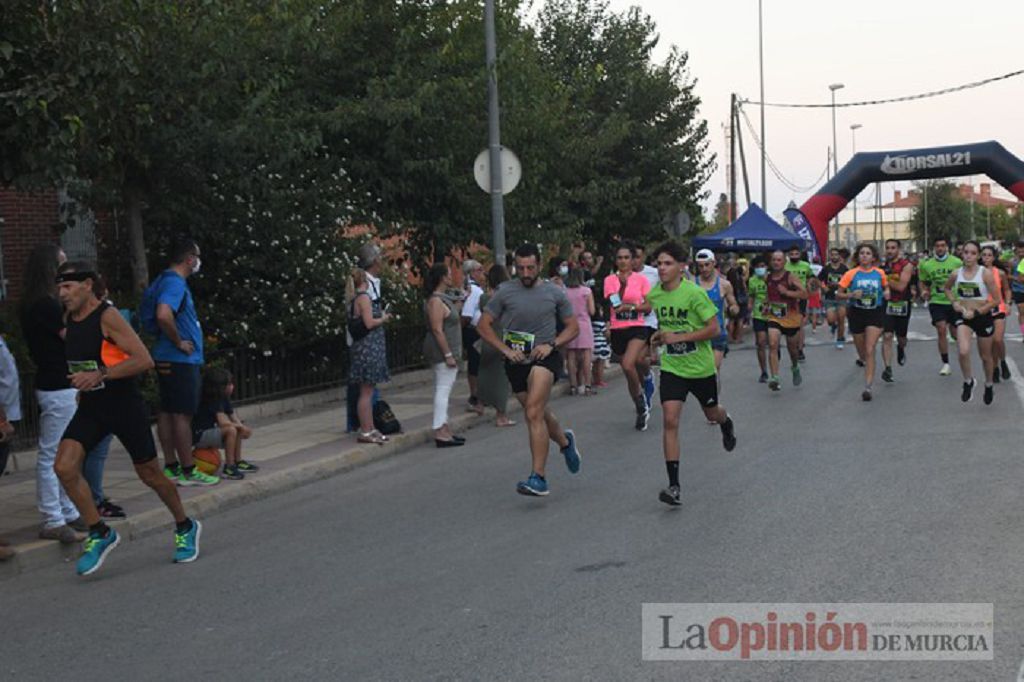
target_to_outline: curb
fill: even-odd
[[[432,429],[428,426],[414,431],[393,435],[387,444],[372,447],[361,447],[336,455],[330,455],[254,478],[235,482],[230,486],[212,486],[209,491],[182,501],[189,516],[200,519],[345,473],[359,467],[404,453],[432,439]],[[64,545],[48,540],[40,540],[16,546],[16,554],[10,559],[0,563],[0,581],[59,563],[69,563],[77,559],[80,549],[78,545]],[[106,522],[120,533],[123,541],[134,541],[171,528],[174,522],[163,507],[136,514],[123,521]],[[494,418],[488,415],[462,414],[450,420],[451,426],[460,432],[491,422]],[[605,369],[605,380],[615,378],[621,374],[619,366],[613,365]],[[513,397],[508,404],[507,414],[522,412],[522,407]],[[552,397],[556,399],[568,395],[568,384],[556,387]]]

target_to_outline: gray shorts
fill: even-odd
[[[193,446],[195,449],[212,448],[220,448],[223,444],[223,436],[220,427],[215,427],[210,429],[206,429],[196,436],[194,436],[194,442]]]

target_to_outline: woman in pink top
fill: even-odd
[[[652,309],[645,299],[651,288],[651,284],[643,274],[634,272],[632,266],[634,248],[620,244],[615,253],[615,262],[617,271],[605,278],[603,293],[611,312],[611,344],[613,352],[620,357],[621,366],[626,377],[629,394],[636,408],[635,428],[640,431],[646,430],[650,412],[650,408],[643,393],[637,367],[638,362],[645,353],[651,329],[645,326],[644,315]]]
[[[591,318],[595,311],[595,304],[591,290],[584,285],[584,271],[578,267],[570,270],[566,283],[566,294],[573,307],[579,326],[579,334],[567,346],[566,362],[570,383],[570,395],[592,395],[591,378],[591,357],[594,346],[594,335]]]

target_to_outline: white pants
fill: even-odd
[[[433,429],[438,430],[448,422],[448,405],[450,394],[455,383],[458,371],[457,367],[449,367],[444,362],[433,365],[435,380],[433,418]]]
[[[59,527],[78,518],[80,514],[62,487],[54,470],[54,466],[58,445],[65,430],[77,410],[76,389],[64,389],[53,391],[36,391],[35,395],[40,409],[39,436],[39,450],[37,460],[37,506],[43,517],[44,528]]]

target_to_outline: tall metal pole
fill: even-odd
[[[832,104],[831,108],[832,114],[832,121],[833,143],[832,149],[833,169],[833,178],[838,174],[838,149],[837,144],[836,121],[835,92],[845,86],[840,83],[833,83],[828,86],[831,92],[832,100]],[[833,222],[835,229],[837,243],[839,240],[839,216],[838,212]]]
[[[758,0],[759,47],[760,94],[760,126],[761,148],[761,171],[762,201],[761,208],[766,212],[768,212],[766,182],[766,144],[765,121],[765,100],[764,77],[763,46],[763,15],[762,10],[763,0]]]
[[[857,196],[854,196],[852,201],[853,205],[853,217],[854,231],[857,236],[859,242],[859,231],[857,225],[858,224],[857,217]],[[851,156],[856,154],[856,130],[861,127],[861,124],[852,124],[850,125],[852,140],[852,151]],[[835,110],[833,105],[833,115]]]
[[[506,251],[502,183],[499,104],[496,63],[496,54],[495,5],[494,0],[485,0],[484,15],[486,63],[488,74],[488,119],[491,205],[492,225],[492,238],[496,264],[506,265]]]
[[[735,137],[738,128],[737,123],[737,97],[734,92],[731,96],[730,117],[730,157],[729,198],[728,215],[730,224],[738,217],[735,215],[738,204],[736,194],[737,187],[736,166],[736,141]]]

